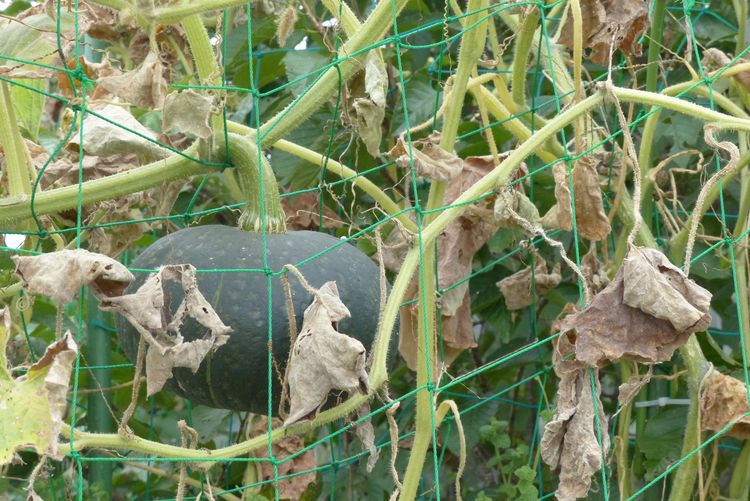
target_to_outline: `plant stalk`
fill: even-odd
[[[648,64],[646,78],[646,90],[652,92],[657,92],[658,84],[658,78],[660,67],[660,53],[663,41],[664,23],[667,0],[654,0],[652,6],[651,27],[649,33]]]
[[[98,202],[145,190],[166,182],[199,174],[205,174],[215,171],[215,168],[207,167],[177,154],[168,158],[110,176],[81,183],[82,207]],[[77,206],[78,184],[37,193],[35,200],[35,210],[37,215],[49,214],[72,209]],[[30,197],[26,196],[0,198],[0,223],[11,223],[31,217]],[[191,157],[196,154],[197,146],[193,145],[183,152]]]
[[[403,481],[403,487],[399,497],[400,501],[413,501],[416,497],[428,448],[435,435],[433,394],[430,388],[439,372],[435,346],[436,340],[436,310],[435,299],[437,280],[435,269],[437,258],[434,242],[425,242],[421,234],[419,245],[421,251],[417,340],[417,388],[415,426],[415,436]],[[456,73],[445,110],[439,146],[446,151],[453,152],[470,76],[483,52],[487,35],[487,23],[485,11],[489,0],[468,0],[466,11],[472,13],[462,22],[465,29],[461,43]],[[440,207],[443,203],[447,183],[443,181],[432,181],[425,209],[431,211]],[[423,218],[428,225],[436,216],[429,213]]]
[[[287,140],[281,139],[274,144],[273,148],[290,154],[300,159],[321,167],[326,164],[326,171],[334,174],[342,179],[350,181],[352,185],[360,189],[375,200],[388,215],[397,219],[411,232],[417,233],[417,227],[413,220],[406,215],[401,207],[397,204],[382,190],[374,183],[356,171],[330,158],[325,157],[314,151]],[[257,130],[232,121],[227,122],[228,131],[249,136],[254,139]]]
[[[709,367],[695,336],[693,334],[679,350],[688,371],[690,401],[686,426],[681,455],[684,457],[689,455],[699,446],[701,441],[699,400],[700,396],[700,385]],[[687,499],[691,499],[698,473],[698,463],[701,457],[697,454],[693,454],[678,467],[669,497],[670,501],[681,501]]]
[[[746,439],[738,456],[731,478],[729,488],[729,495],[730,499],[739,501],[750,498],[750,439]]]
[[[512,67],[512,81],[511,90],[513,101],[519,105],[525,107],[526,103],[526,83],[527,73],[526,68],[529,54],[537,27],[540,19],[540,14],[539,7],[535,5],[531,5],[527,9],[516,38]]]
[[[218,87],[222,85],[221,71],[219,67],[206,29],[199,15],[195,14],[189,16],[182,20],[182,25],[190,48],[201,85],[209,85]],[[214,145],[210,141],[214,141],[219,132],[223,131],[223,126],[224,122],[220,113],[214,113],[211,118],[212,127],[215,134],[208,139],[208,150],[212,152]],[[215,90],[216,93],[225,94],[225,91],[221,91]],[[220,103],[224,99],[219,99]]]
[[[229,133],[228,138],[229,151],[223,151],[223,145],[219,145],[220,155],[225,156],[231,153],[231,162],[235,167],[246,202],[239,220],[239,227],[246,231],[261,232],[263,228],[270,233],[282,233],[286,232],[285,217],[281,204],[277,181],[271,166],[265,155],[260,155],[254,142],[246,136]],[[260,192],[261,180],[263,189],[262,197]],[[257,164],[260,156],[260,165]]]

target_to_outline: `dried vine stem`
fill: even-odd
[[[718,141],[713,137],[718,128],[708,123],[704,128],[704,139],[707,144],[717,150],[722,150],[728,153],[730,158],[726,165],[712,176],[704,185],[700,192],[695,204],[694,212],[702,216],[704,209],[704,205],[709,192],[721,179],[734,172],[739,166],[740,155],[739,150],[736,145],[728,141]],[[696,238],[697,231],[701,217],[692,217],[685,251],[684,264],[685,273],[689,274],[691,263],[691,259]]]
[[[641,203],[641,172],[638,161],[638,157],[629,127],[611,79],[611,71],[607,79],[604,84],[607,93],[614,103],[618,118],[619,124],[623,134],[623,139],[626,154],[630,157],[633,173],[633,225],[628,235],[627,240],[628,246],[633,245],[643,220],[640,209]],[[625,176],[627,162],[623,161],[623,166],[621,170],[621,176]]]

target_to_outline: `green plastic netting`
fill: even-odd
[[[571,491],[590,499],[747,499],[750,482],[750,419],[748,255],[750,188],[748,141],[747,1],[586,0],[469,2],[414,0],[350,1],[121,0],[32,2],[0,1],[0,142],[2,146],[0,291],[9,321],[0,339],[7,338],[8,378],[0,372],[0,453],[16,451],[16,460],[0,467],[0,498],[24,499],[31,484],[42,499],[389,499],[547,499],[573,476]],[[338,395],[348,412],[329,411],[312,424],[292,425],[292,439],[269,433],[282,425],[257,415],[196,405],[165,390],[131,404],[134,366],[117,343],[114,315],[102,311],[88,286],[63,306],[22,289],[11,258],[81,248],[112,255],[127,266],[151,243],[181,228],[208,223],[236,226],[253,207],[261,221],[275,214],[263,168],[269,161],[279,185],[288,226],[333,234],[378,260],[379,249],[397,263],[387,270],[393,289],[381,318],[373,364],[370,408]],[[581,369],[571,398],[592,400],[588,409],[568,405],[568,454],[554,470],[542,458],[544,429],[565,406],[557,371],[576,356],[559,350],[562,312],[584,307],[613,279],[631,243],[659,249],[711,293],[711,325],[681,339],[676,355],[652,366],[631,402],[618,402],[618,385],[646,372],[647,366],[620,359]],[[11,386],[31,377],[47,346],[68,329],[79,348],[72,366],[57,460],[13,440],[22,420],[44,422],[30,393],[25,417],[11,420]],[[486,169],[462,182],[434,180],[420,166],[426,151],[440,149],[464,170],[472,159]],[[190,135],[162,129],[165,94],[190,92],[212,99],[207,111],[178,109]],[[507,195],[519,203],[505,223],[479,229]],[[567,196],[570,204],[569,228],[540,217]],[[288,268],[270,269],[265,252],[263,269],[231,269],[232,273],[265,274],[269,299],[274,278],[290,273]],[[577,189],[598,190],[575,179],[588,161],[602,196],[578,198]],[[371,421],[379,460],[369,472],[371,452],[354,431]],[[232,162],[252,157],[260,184],[250,187]],[[407,336],[414,335],[409,368],[387,337]],[[583,222],[595,217],[600,197],[607,230],[599,237]],[[295,264],[302,275],[322,256],[314,255]],[[582,21],[580,55],[574,31],[579,8]],[[268,382],[278,375],[268,352]],[[117,426],[129,411],[129,436]],[[523,212],[521,193],[537,208]],[[387,153],[401,137],[404,151]],[[495,284],[513,285],[512,298]],[[155,271],[130,267],[139,277]],[[265,250],[269,229],[260,225]],[[112,115],[107,106],[128,111]]]

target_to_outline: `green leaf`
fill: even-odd
[[[432,117],[436,108],[440,103],[436,101],[437,91],[427,82],[417,80],[408,82],[405,90],[409,124],[412,127],[423,122]],[[400,98],[393,114],[393,124],[394,130],[391,135],[396,136],[405,130],[405,124],[403,107],[403,103]]]
[[[302,78],[290,85],[291,92],[296,96],[302,95],[307,89],[323,72],[318,70],[329,64],[329,57],[322,52],[313,50],[295,50],[287,53],[282,59],[286,69],[286,75],[289,82],[292,82],[298,78]]]
[[[306,188],[316,183],[321,171],[320,167],[279,150],[272,150],[271,163],[281,185],[290,186],[293,190]],[[291,133],[288,139],[302,146],[324,153],[329,139],[329,121],[331,117],[331,113],[319,112],[314,114]]]
[[[11,88],[11,93],[15,112],[22,126],[28,134],[29,138],[35,142],[38,142],[39,131],[45,99],[44,94],[14,84]],[[16,79],[15,81],[43,92],[48,90],[49,80],[39,79]]]
[[[646,478],[652,478],[665,469],[673,461],[680,457],[682,442],[682,438],[686,421],[687,407],[670,407],[661,409],[647,420],[643,435],[638,442],[641,452],[645,459],[644,464],[647,470]]]

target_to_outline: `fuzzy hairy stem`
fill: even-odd
[[[263,228],[270,233],[282,233],[286,232],[285,217],[281,204],[278,186],[273,170],[266,156],[259,151],[253,141],[245,136],[229,133],[228,140],[229,151],[223,151],[223,145],[219,144],[219,150],[223,156],[229,156],[239,178],[246,204],[239,219],[239,227],[247,231],[256,232],[261,232]]]
[[[540,18],[540,12],[539,7],[534,5],[529,7],[521,23],[515,44],[512,67],[512,80],[511,91],[514,102],[521,106],[525,106],[526,100],[526,83],[527,73],[526,68],[529,55],[534,37]]]
[[[414,442],[402,483],[403,487],[399,499],[403,501],[412,501],[416,496],[428,448],[435,437],[435,412],[432,392],[429,385],[435,382],[438,371],[438,358],[435,344],[436,338],[436,308],[435,297],[437,284],[434,270],[437,259],[435,245],[424,242],[422,233],[419,244],[422,257],[420,264],[417,342],[417,388]],[[489,0],[468,0],[467,9],[470,13],[462,22],[466,30],[462,37],[457,68],[451,92],[447,99],[439,146],[446,151],[453,151],[469,79],[484,49],[487,33],[487,22],[485,10]],[[431,211],[442,206],[447,183],[443,181],[432,181],[426,204],[426,210]],[[437,215],[428,213],[424,220],[429,224]],[[436,483],[439,478],[436,470]]]
[[[648,63],[646,78],[646,90],[652,92],[656,92],[658,85],[658,78],[660,67],[660,54],[663,38],[664,21],[665,17],[667,0],[654,0],[652,10],[652,19],[649,34]]]

